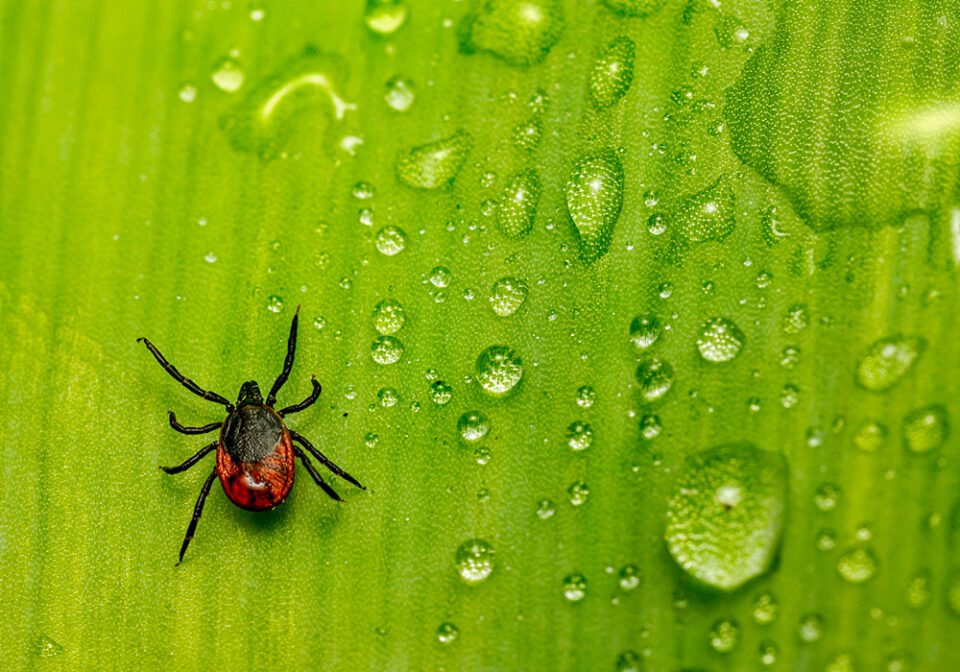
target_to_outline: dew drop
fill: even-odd
[[[590,75],[588,89],[591,101],[598,110],[605,109],[614,105],[626,94],[630,87],[633,77],[635,50],[635,44],[629,37],[621,36],[609,44],[603,54],[595,63]]]
[[[752,612],[753,620],[759,625],[769,625],[775,621],[779,610],[779,604],[775,597],[769,592],[764,592],[757,596],[754,602]]]
[[[590,408],[595,404],[596,397],[596,393],[592,387],[585,385],[578,388],[576,396],[576,402],[578,406],[585,409]]]
[[[639,586],[640,582],[640,577],[639,570],[635,565],[629,564],[623,567],[619,573],[619,584],[622,590],[629,591],[633,590]]]
[[[734,193],[727,179],[721,176],[714,183],[703,190],[683,200],[679,205],[673,218],[679,235],[688,242],[695,243],[710,241],[721,241],[731,233],[735,226],[735,198]]]
[[[443,644],[449,644],[455,641],[459,635],[459,630],[455,624],[447,622],[440,624],[437,630],[437,637],[439,642]]]
[[[581,158],[572,168],[565,187],[566,205],[579,235],[580,255],[587,262],[593,261],[604,255],[610,245],[614,227],[619,217],[623,199],[624,174],[620,160],[611,150],[600,154]]]
[[[283,301],[281,297],[277,295],[272,295],[268,297],[267,308],[270,312],[278,313],[282,310],[283,306]]]
[[[495,345],[486,349],[478,356],[475,366],[475,378],[485,392],[493,396],[501,397],[506,395],[512,391],[520,381],[523,375],[522,361],[517,353],[511,347],[500,345]]]
[[[641,672],[641,659],[635,652],[627,650],[622,652],[617,659],[616,668],[617,672]]]
[[[405,0],[367,0],[364,21],[370,30],[381,35],[389,35],[398,30],[406,21],[408,14],[408,10]]]
[[[395,389],[387,387],[388,388],[383,388],[378,391],[378,399],[381,406],[385,408],[389,408],[395,406],[399,401],[399,394]]]
[[[514,144],[520,149],[527,151],[533,151],[538,147],[542,137],[542,125],[540,121],[537,117],[533,117],[519,124],[514,128],[512,136]]]
[[[564,29],[563,3],[559,0],[486,0],[478,4],[478,9],[468,14],[460,28],[460,51],[470,53],[479,50],[488,52],[514,66],[524,66],[538,63],[544,59],[559,39]]]
[[[414,104],[416,97],[416,87],[413,80],[401,75],[395,75],[386,82],[384,98],[388,106],[394,110],[400,112],[406,112]]]
[[[830,662],[825,666],[825,672],[855,672],[852,656],[845,653],[838,655]]]
[[[488,464],[491,457],[491,453],[490,449],[484,446],[479,446],[474,449],[474,457],[477,463],[482,466]]]
[[[395,333],[401,329],[405,322],[405,311],[403,307],[397,300],[387,298],[379,302],[375,308],[373,314],[373,326],[381,335],[390,335]]]
[[[567,490],[570,503],[573,506],[581,506],[588,500],[590,492],[588,486],[582,481],[575,481]]]
[[[871,550],[864,548],[858,548],[849,551],[840,556],[838,560],[837,569],[842,578],[851,584],[861,584],[869,580],[874,576],[876,569],[876,559]]]
[[[865,452],[875,452],[881,449],[885,443],[889,433],[885,426],[876,422],[871,420],[867,420],[862,423],[855,432],[853,439],[856,446],[861,450]]]
[[[783,319],[783,332],[787,334],[796,334],[806,329],[809,324],[809,316],[806,304],[793,304],[788,309]]]
[[[437,405],[442,406],[450,402],[452,395],[452,387],[440,379],[432,383],[429,389],[429,395],[432,402]]]
[[[493,311],[500,317],[508,317],[514,314],[522,305],[526,299],[529,291],[525,282],[519,278],[511,277],[504,277],[494,283],[490,296],[490,300]]]
[[[668,501],[667,546],[676,563],[693,578],[714,589],[730,592],[769,570],[780,539],[786,501],[787,463],[781,454],[761,450],[750,443],[742,442],[718,446],[689,456]]]
[[[808,613],[801,618],[798,629],[798,636],[801,641],[807,643],[812,643],[817,641],[822,637],[824,622],[823,617],[815,613]]]
[[[641,437],[646,440],[653,440],[662,433],[662,426],[659,416],[652,414],[645,414],[641,419],[639,424],[640,426]]]
[[[469,584],[476,584],[488,578],[494,568],[494,550],[489,543],[481,539],[471,539],[461,544],[456,553],[456,562],[457,570],[463,580]]]
[[[932,595],[930,585],[931,579],[929,573],[922,571],[911,577],[908,582],[905,596],[907,605],[910,609],[917,610],[924,608],[930,603]]]
[[[451,274],[450,270],[443,266],[437,266],[430,271],[429,280],[430,284],[439,289],[442,289],[448,287],[451,279]]]
[[[555,512],[554,503],[549,499],[543,499],[538,502],[537,514],[539,518],[545,520],[553,516]]]
[[[777,660],[778,648],[773,640],[763,640],[758,646],[759,662],[765,666],[770,666],[775,664]]]
[[[925,348],[925,342],[922,338],[895,336],[878,340],[871,345],[858,361],[856,375],[858,383],[866,389],[877,392],[883,391],[895,385],[908,372]]]
[[[840,495],[840,487],[832,483],[824,483],[819,486],[814,495],[814,503],[821,512],[829,512],[836,508]]]
[[[225,92],[232,93],[236,91],[243,85],[245,78],[245,74],[235,59],[228,57],[219,63],[211,75],[211,79],[216,86]]]
[[[393,225],[389,225],[381,228],[377,233],[375,239],[375,243],[377,248],[380,253],[386,256],[393,256],[403,251],[406,247],[407,237],[406,233],[398,227]]]
[[[638,351],[643,351],[654,345],[659,339],[662,333],[663,329],[657,317],[651,314],[642,314],[634,318],[630,326],[630,340]]]
[[[186,84],[181,87],[178,93],[180,100],[186,103],[192,103],[195,99],[197,94],[197,90],[195,86],[190,84]]]
[[[383,365],[388,365],[397,362],[401,357],[403,353],[404,347],[401,341],[392,336],[386,335],[379,335],[373,342],[371,346],[371,356],[376,363]]]
[[[709,319],[702,326],[697,343],[697,347],[702,357],[709,362],[719,363],[732,360],[738,355],[744,344],[746,339],[742,331],[729,319],[716,317]]]
[[[905,416],[902,428],[904,444],[908,451],[915,454],[922,454],[931,452],[939,449],[949,434],[949,422],[947,409],[941,405],[932,405],[916,409]]]
[[[728,619],[723,619],[716,622],[711,629],[710,634],[710,645],[716,652],[725,654],[733,651],[737,648],[739,641],[740,631],[739,627],[735,621]]]
[[[636,376],[642,400],[647,403],[652,403],[660,400],[668,393],[673,384],[673,368],[666,360],[662,360],[656,357],[648,356],[640,362],[636,371]]]
[[[576,602],[580,601],[586,597],[587,583],[586,579],[582,574],[574,573],[566,576],[563,581],[563,594],[566,599],[571,602]]]
[[[395,164],[395,170],[399,180],[410,187],[424,189],[436,189],[452,182],[461,170],[473,145],[472,135],[463,130],[458,130],[453,135],[408,149],[400,155]]]
[[[457,427],[459,433],[463,440],[470,442],[478,441],[486,435],[489,430],[489,423],[485,415],[479,411],[474,410],[463,413],[458,420]]]
[[[368,432],[364,438],[364,443],[367,448],[374,448],[379,442],[379,435],[373,432]]]
[[[41,635],[34,645],[34,650],[37,655],[42,658],[51,658],[63,653],[64,647],[51,638],[45,635]]]
[[[585,450],[591,446],[594,438],[594,432],[590,424],[579,421],[577,421],[568,426],[566,436],[567,444],[572,450],[577,451]]]
[[[497,220],[500,231],[509,238],[519,238],[529,233],[533,226],[540,193],[540,181],[537,173],[533,168],[519,173],[512,177],[503,191],[497,212]]]

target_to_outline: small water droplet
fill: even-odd
[[[408,9],[405,0],[367,0],[364,21],[370,30],[381,35],[389,35],[398,30],[406,21],[408,14]]]
[[[430,284],[439,289],[442,289],[448,287],[451,279],[451,274],[450,270],[443,266],[436,266],[430,271],[429,280]]]
[[[494,312],[501,317],[508,317],[514,314],[522,305],[526,299],[529,291],[525,282],[519,278],[511,277],[505,277],[496,281],[491,291],[490,300]]]
[[[377,445],[379,441],[379,436],[373,432],[369,432],[365,435],[364,440],[365,446],[368,448],[373,448]]]
[[[594,433],[590,424],[585,422],[577,421],[568,426],[566,436],[567,440],[567,444],[572,450],[577,451],[585,450],[591,446],[594,438]]]
[[[916,409],[905,416],[902,428],[904,444],[908,451],[915,454],[923,454],[938,450],[946,439],[949,433],[949,419],[946,407],[939,405],[932,405]]]
[[[591,101],[596,109],[601,110],[615,105],[629,90],[633,77],[635,50],[635,43],[627,37],[621,36],[609,44],[603,54],[595,63],[590,74],[588,89]]]
[[[739,353],[745,342],[746,338],[742,331],[729,319],[717,317],[708,319],[702,327],[697,342],[697,347],[704,360],[716,363],[726,362],[735,358]]]
[[[874,576],[876,569],[876,559],[871,550],[864,548],[858,548],[849,551],[840,556],[838,560],[837,569],[843,579],[852,584],[860,584],[869,580]]]
[[[514,142],[517,147],[526,151],[533,151],[538,147],[542,137],[542,125],[540,121],[537,117],[533,117],[519,124],[514,128],[512,136]]]
[[[843,653],[838,655],[830,662],[825,666],[825,672],[855,672],[852,658],[850,654]]]
[[[814,502],[818,509],[823,512],[828,512],[836,508],[840,495],[840,488],[836,484],[830,483],[824,483],[819,486],[814,495]]]
[[[471,539],[461,544],[456,553],[456,564],[458,572],[463,580],[469,584],[476,584],[488,578],[494,568],[494,549],[489,543],[481,539]]]
[[[181,87],[178,93],[179,98],[186,103],[192,103],[195,99],[197,94],[197,90],[195,86],[191,84],[186,84]]]
[[[716,652],[725,654],[734,651],[737,647],[739,642],[740,630],[738,624],[734,621],[730,619],[723,619],[716,622],[713,626],[710,632],[710,645]]]
[[[680,203],[672,219],[675,223],[679,235],[688,242],[695,243],[710,241],[723,241],[735,228],[735,200],[734,193],[727,179],[721,176],[711,185],[696,194],[689,196]]]
[[[553,516],[555,512],[554,503],[549,499],[541,499],[538,503],[537,513],[538,517],[545,520]]]
[[[541,62],[559,39],[564,29],[564,19],[563,4],[557,0],[495,0],[497,1],[477,3],[477,8],[466,16],[460,28],[460,51],[468,54],[478,50],[486,51],[514,66],[526,66]]]
[[[401,329],[405,322],[405,311],[403,307],[397,300],[387,298],[379,302],[375,308],[373,314],[373,325],[378,332],[383,335],[390,335],[395,333]]]
[[[889,433],[885,426],[874,421],[870,420],[866,420],[859,426],[854,435],[853,439],[856,446],[861,450],[865,452],[875,452],[881,449],[885,443]]]
[[[387,387],[379,390],[378,393],[378,399],[381,406],[385,408],[389,408],[395,406],[399,401],[399,394],[395,389]]]
[[[215,253],[211,252],[207,253],[204,258],[208,263],[215,263],[218,259]]]
[[[531,168],[513,176],[504,188],[497,211],[497,220],[500,231],[509,238],[519,238],[529,233],[533,226],[540,193],[540,181],[537,172]]]
[[[585,409],[590,408],[594,405],[596,398],[596,393],[592,387],[585,385],[578,388],[576,396],[576,402],[578,406]]]
[[[796,334],[806,329],[809,324],[809,316],[806,304],[795,304],[789,307],[783,319],[783,332],[787,334]]]
[[[635,565],[629,564],[621,568],[619,575],[619,584],[622,590],[628,591],[633,590],[639,586],[640,582],[640,577],[639,570]]]
[[[856,372],[857,380],[861,386],[872,391],[879,392],[890,388],[900,381],[913,365],[925,348],[925,341],[920,338],[895,336],[875,341],[859,359]]]
[[[475,378],[485,392],[493,396],[504,396],[511,392],[520,381],[523,375],[522,361],[517,353],[511,347],[500,345],[496,345],[487,348],[478,356],[475,367]]]
[[[754,621],[759,625],[769,625],[775,621],[779,610],[779,604],[775,597],[769,592],[764,592],[757,596],[754,602],[752,613]]]
[[[619,217],[622,205],[624,176],[621,161],[614,152],[608,151],[597,155],[587,156],[578,160],[571,170],[565,188],[567,207],[579,235],[580,255],[587,262],[593,261],[604,255],[611,242],[614,226]]]
[[[585,577],[581,574],[577,573],[573,573],[566,576],[563,581],[563,594],[566,599],[571,602],[578,602],[586,597],[587,582]]]
[[[61,654],[64,650],[64,647],[51,638],[45,635],[41,635],[34,645],[34,650],[37,655],[42,658],[50,658]]]
[[[922,609],[930,603],[932,597],[930,584],[932,579],[927,571],[922,571],[913,575],[908,582],[905,596],[907,605],[910,609],[917,610]]]
[[[267,309],[272,312],[278,313],[282,310],[283,306],[283,301],[281,297],[277,295],[272,295],[268,297]]]
[[[411,187],[422,189],[436,189],[452,182],[461,170],[473,145],[473,140],[470,134],[463,130],[459,130],[451,136],[411,148],[403,153],[396,161],[395,170],[400,181]]]
[[[800,619],[798,630],[798,636],[800,640],[806,643],[812,643],[817,641],[822,637],[824,622],[823,617],[815,613],[807,613]]]
[[[211,76],[212,81],[217,87],[226,92],[232,93],[238,90],[244,82],[245,76],[237,61],[231,57],[227,57],[218,64]]]
[[[759,662],[760,660],[761,665],[768,666],[774,665],[777,661],[778,649],[776,643],[771,640],[762,640],[758,646]]]
[[[380,253],[386,256],[393,256],[398,254],[405,249],[407,241],[407,234],[397,226],[389,225],[381,228],[376,234],[375,243],[377,248]]]
[[[642,663],[639,655],[632,651],[627,650],[623,652],[618,656],[616,666],[617,672],[641,672],[642,667]]]
[[[648,356],[640,362],[635,374],[639,387],[641,397],[645,403],[653,403],[663,398],[669,391],[673,384],[673,368],[666,360]]]
[[[440,643],[445,644],[449,644],[455,641],[459,635],[459,629],[453,623],[445,622],[440,625],[437,630],[437,637]]]
[[[471,442],[479,440],[485,436],[489,430],[489,424],[485,415],[479,411],[474,410],[463,413],[458,420],[457,427],[459,433],[463,440]]]
[[[579,480],[571,484],[567,491],[568,492],[569,500],[572,506],[581,506],[588,500],[590,492],[588,486],[582,481]]]
[[[401,75],[395,75],[386,82],[386,91],[384,98],[389,107],[399,112],[406,112],[414,104],[416,97],[416,87],[413,80]]]
[[[371,356],[376,363],[383,365],[388,365],[397,362],[402,356],[404,349],[403,343],[393,336],[380,334],[373,342],[371,346]]]
[[[630,326],[630,340],[638,351],[643,351],[654,345],[659,339],[663,331],[662,326],[656,316],[651,314],[641,314],[633,319]]]
[[[491,457],[491,452],[489,448],[485,446],[479,446],[474,449],[474,458],[477,463],[482,466],[487,464]]]
[[[780,399],[781,405],[786,409],[794,407],[799,401],[800,391],[795,385],[787,383],[781,390]]]
[[[646,414],[641,417],[639,425],[642,438],[649,441],[654,439],[661,434],[663,428],[659,417],[654,414]]]
[[[441,406],[446,405],[452,398],[452,387],[440,379],[431,384],[429,391],[430,398],[433,403]]]

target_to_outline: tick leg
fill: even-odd
[[[228,400],[213,392],[206,391],[201,388],[193,381],[182,375],[174,366],[170,364],[153,344],[147,339],[142,337],[137,339],[137,342],[143,342],[148,349],[165,370],[176,380],[193,393],[207,400],[222,404],[226,406],[228,410],[232,410],[233,406]]]
[[[179,473],[188,469],[217,447],[218,442],[214,442],[204,447],[194,455],[181,464],[175,467],[158,467],[169,474],[174,474]]]
[[[300,458],[305,468],[315,481],[317,485],[323,489],[329,497],[337,501],[343,501],[342,497],[337,494],[331,486],[327,484],[317,472],[312,464],[303,452],[303,451],[296,447],[294,447],[295,454]]]
[[[311,453],[314,457],[335,474],[346,480],[361,489],[366,490],[366,488],[350,475],[328,459],[321,453],[305,438],[292,430],[288,430],[293,440],[299,443]]]
[[[191,435],[208,433],[221,427],[223,423],[216,422],[200,427],[186,427],[177,422],[174,412],[170,411],[169,414],[169,418],[170,426],[175,430],[183,434]]]
[[[195,506],[194,512],[179,554],[179,560],[176,564],[177,567],[182,561],[185,553],[195,533],[198,522],[201,516],[204,504],[210,490],[212,483],[217,475],[216,468],[205,481]]]
[[[321,392],[321,384],[312,376],[311,381],[313,386],[313,390],[307,399],[297,404],[285,408],[279,411],[279,415],[283,417],[288,414],[299,412],[307,408],[316,402]]]
[[[293,364],[296,345],[297,330],[298,324],[298,316],[300,307],[298,304],[291,326],[288,340],[287,353],[282,372],[275,382],[271,389],[265,402],[267,406],[273,406],[275,402],[277,394],[289,376]]]

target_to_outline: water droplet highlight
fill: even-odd
[[[566,576],[563,581],[563,594],[566,599],[571,602],[576,602],[580,601],[586,597],[587,583],[586,579],[582,574],[574,573]]]
[[[497,211],[497,220],[500,231],[509,238],[520,238],[529,233],[533,226],[540,193],[540,181],[537,173],[533,168],[519,173],[512,177],[504,189]]]
[[[659,339],[662,333],[663,329],[657,317],[651,314],[642,314],[634,318],[630,326],[630,340],[638,351],[643,351],[654,345]]]
[[[729,319],[717,317],[707,320],[702,327],[697,342],[697,347],[704,360],[715,363],[727,362],[733,359],[738,355],[744,344],[746,339],[742,331]]]
[[[472,539],[463,543],[457,550],[455,559],[458,573],[467,584],[477,584],[488,578],[494,569],[494,549],[490,544],[481,539]]]
[[[679,204],[674,217],[677,231],[682,238],[690,243],[696,243],[710,241],[721,241],[729,235],[735,227],[735,198],[734,193],[727,179],[721,176],[714,183],[703,190],[685,199]]]
[[[371,346],[371,355],[374,362],[383,365],[388,365],[397,362],[402,356],[404,349],[403,345],[396,337],[385,335],[379,335],[373,342]]]

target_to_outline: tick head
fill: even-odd
[[[258,384],[254,381],[246,381],[241,387],[236,407],[241,408],[245,406],[263,406],[263,399]]]

